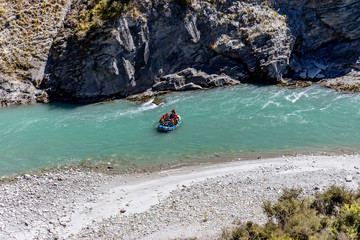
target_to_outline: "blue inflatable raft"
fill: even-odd
[[[167,132],[171,131],[175,129],[182,123],[182,119],[180,115],[178,115],[179,119],[178,123],[175,125],[171,127],[160,124],[159,123],[157,127],[159,131]]]

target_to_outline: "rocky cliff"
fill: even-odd
[[[10,1],[6,0],[0,0],[0,106],[6,106],[47,101],[46,92],[41,90],[37,89],[43,78],[46,64],[51,46],[54,38],[61,27],[70,6],[70,0],[14,0]]]
[[[46,90],[51,98],[59,100],[87,102],[98,101],[109,98],[124,97],[146,91],[155,93],[159,91],[199,89],[245,82],[275,83],[281,79],[323,81],[331,80],[346,81],[350,78],[359,78],[360,60],[360,1],[354,0],[337,1],[331,0],[273,0],[269,1],[235,0],[187,0],[120,1],[110,0],[74,0],[61,3],[66,7],[61,13],[66,13],[65,20],[53,41],[48,58],[40,63],[46,64],[45,68],[37,68],[41,74],[30,75],[26,78]],[[104,9],[109,3],[112,8]]]
[[[253,4],[240,1],[211,3],[206,1],[201,1],[185,7],[173,2],[164,1],[137,5],[136,13],[112,19],[99,29],[87,34],[85,40],[80,40],[72,35],[72,28],[65,29],[54,44],[47,70],[47,77],[43,85],[54,98],[81,101],[95,101],[111,97],[122,97],[141,92],[150,88],[154,91],[200,89],[204,87],[219,86],[251,80],[271,82],[281,78],[290,58],[295,39],[286,23],[286,18],[265,4]],[[74,1],[74,8],[78,7]]]

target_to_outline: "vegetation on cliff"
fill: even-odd
[[[29,1],[17,0],[12,1],[0,0],[0,49],[0,74],[22,79],[30,78],[29,71],[34,67],[47,58],[53,39],[57,32],[57,27],[62,17],[63,11],[67,0],[33,0]]]
[[[76,0],[72,2],[72,10],[67,22],[66,21],[67,26],[73,29],[77,36],[81,39],[88,33],[97,28],[101,27],[108,21],[117,17],[121,16],[126,13],[135,17],[141,14],[137,8],[141,7],[145,9],[157,2],[152,0],[149,4],[142,1],[136,0]],[[191,5],[196,0],[164,0],[164,2],[172,2],[184,8]],[[223,2],[223,0],[205,0],[212,4],[217,4]]]
[[[103,25],[107,21],[113,18],[120,16],[128,9],[131,0],[77,0],[73,1],[71,9],[72,9],[66,22],[67,27],[72,28],[79,37],[83,37],[87,34],[89,30],[94,29]]]
[[[239,226],[231,231],[224,230],[222,239],[226,240],[249,239],[308,239],[360,239],[360,190],[355,192],[347,190],[341,187],[332,186],[326,192],[317,194],[313,199],[301,197],[301,189],[284,189],[284,191],[276,203],[264,202],[263,209],[268,218],[268,222],[262,226],[250,222],[239,224]]]
[[[72,10],[67,22],[66,21],[67,26],[73,29],[78,38],[83,38],[88,33],[104,25],[108,21],[117,17],[121,16],[127,12],[130,14],[135,15],[139,14],[137,7],[140,5],[146,4],[140,1],[132,0],[77,0],[72,3]],[[178,4],[182,7],[186,7],[192,3],[192,0],[168,0]]]

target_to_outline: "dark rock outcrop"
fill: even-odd
[[[215,6],[205,1],[193,5],[185,10],[175,3],[167,2],[161,2],[153,5],[149,4],[146,8],[141,10],[141,16],[134,17],[126,16],[115,19],[104,27],[88,35],[88,41],[78,41],[64,30],[63,35],[59,36],[53,47],[47,71],[47,77],[42,86],[47,88],[52,97],[61,99],[76,101],[96,101],[113,97],[123,97],[141,92],[151,88],[155,91],[162,90],[183,90],[196,89],[234,84],[251,79],[267,82],[275,82],[282,77],[282,73],[287,67],[295,39],[285,22],[285,18],[266,5],[257,5],[236,1]]]
[[[316,1],[303,1],[286,1],[274,2],[274,5],[281,7],[282,11],[288,15],[288,24],[297,39],[290,59],[290,63],[284,76],[294,79],[310,80],[315,81],[326,78],[334,78],[344,76],[353,69],[360,57],[360,1],[356,0],[334,1],[330,0]]]
[[[122,97],[138,93],[149,89],[153,91],[198,89],[242,82],[275,83],[284,77],[294,80],[308,80],[315,81],[342,76],[350,72],[360,55],[360,1],[354,0],[339,1],[279,0],[270,1],[266,4],[252,0],[246,1],[195,1],[185,9],[174,3],[166,1],[148,2],[140,7],[137,17],[128,15],[114,19],[101,28],[88,35],[87,41],[79,41],[70,34],[71,30],[65,28],[54,44],[47,70],[47,77],[42,86],[48,89],[52,97],[74,101],[96,101],[113,97]]]
[[[155,96],[157,91],[200,89],[244,82],[256,82],[264,84],[272,84],[280,81],[293,86],[304,85],[291,82],[297,81],[306,82],[310,81],[315,82],[324,79],[342,79],[348,85],[354,83],[352,71],[359,70],[360,54],[360,0],[335,1],[331,0],[265,0],[193,0],[190,6],[181,6],[170,0],[139,0],[121,16],[106,21],[99,27],[78,35],[74,34],[74,25],[67,24],[83,11],[89,0],[67,0],[61,12],[65,22],[54,40],[48,57],[37,58],[36,68],[29,70],[29,74],[25,74],[36,86],[46,90],[51,98],[62,101],[91,102],[114,98],[125,97],[147,91],[146,95]],[[10,92],[3,90],[3,98],[12,99]]]

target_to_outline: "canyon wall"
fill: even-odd
[[[251,82],[266,84],[273,84],[282,81],[320,81],[326,86],[333,86],[328,81],[342,82],[358,84],[360,64],[360,1],[352,0],[341,1],[327,0],[318,1],[312,0],[231,1],[219,0],[167,1],[163,0],[114,2],[120,4],[115,9],[100,9],[102,1],[80,0],[58,2],[62,7],[57,14],[62,16],[54,29],[53,38],[46,37],[50,49],[45,49],[41,59],[31,62],[31,69],[24,68],[17,70],[24,79],[49,95],[50,99],[64,101],[91,102],[114,98],[125,97],[146,91],[151,94],[168,90],[189,90]]]

